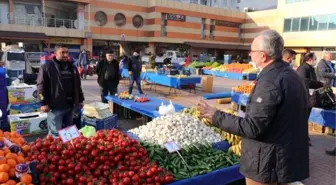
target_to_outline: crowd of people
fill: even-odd
[[[275,30],[267,30],[255,38],[251,46],[250,55],[253,65],[262,70],[257,78],[255,87],[249,97],[245,118],[231,115],[215,109],[202,100],[198,105],[201,116],[212,120],[213,125],[223,130],[242,137],[241,165],[240,171],[246,178],[247,185],[285,185],[292,182],[303,180],[309,177],[309,151],[308,120],[310,111],[314,105],[310,97],[309,89],[316,89],[326,86],[335,86],[336,78],[335,68],[331,62],[333,56],[329,53],[325,53],[323,58],[318,64],[314,53],[308,53],[304,56],[302,64],[297,68],[293,68],[296,55],[295,51],[288,49],[284,50],[284,40]],[[48,122],[49,135],[58,136],[57,130],[72,124],[72,118],[74,110],[83,107],[84,95],[81,86],[80,74],[77,69],[68,59],[68,48],[64,45],[56,45],[55,50],[55,56],[52,61],[41,66],[37,84],[39,96],[42,102],[41,111],[48,113]],[[120,63],[115,59],[113,50],[107,50],[101,58],[96,68],[98,83],[101,89],[101,101],[107,103],[105,96],[117,94],[120,77],[120,69],[127,66],[130,82],[129,91],[131,95],[134,81],[137,85],[139,93],[143,93],[141,86],[141,77],[142,63],[137,50],[129,57],[123,55]],[[79,64],[85,69],[87,57],[84,50],[80,57]],[[330,155],[335,155],[335,148],[331,151],[326,152]],[[313,67],[317,64],[317,72]]]

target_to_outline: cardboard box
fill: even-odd
[[[47,113],[27,113],[25,114],[9,115],[8,118],[9,123],[10,127],[10,130],[13,131],[17,132],[24,136],[46,133],[48,132],[47,121]]]
[[[214,77],[212,76],[203,76],[202,79],[202,88],[203,92],[211,92],[209,93],[213,92],[213,83]]]
[[[38,112],[40,112],[41,103],[39,102],[35,102],[37,103],[20,104],[9,104],[8,106],[9,114],[11,115],[27,113]]]
[[[24,104],[38,102],[38,94],[36,85],[18,84],[20,85],[14,86],[9,86],[7,87],[8,91],[8,96],[9,104]]]

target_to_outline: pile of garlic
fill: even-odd
[[[197,119],[192,118],[191,116],[178,113],[163,116],[155,119],[145,125],[136,128],[128,131],[138,136],[142,140],[157,144],[162,145],[170,141],[174,141],[178,146],[182,147],[187,146],[193,144],[203,144],[220,142],[221,138],[219,134],[215,133],[211,128],[203,124]]]

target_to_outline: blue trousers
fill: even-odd
[[[69,109],[61,110],[50,110],[47,115],[47,122],[49,133],[49,135],[53,135],[51,136],[56,137],[58,136],[58,131],[63,128],[70,126],[73,124],[73,118],[74,110],[71,108],[67,108]]]
[[[134,83],[135,81],[138,88],[139,94],[143,94],[143,92],[141,88],[141,77],[139,76],[140,77],[135,77],[132,75],[129,76],[130,81],[129,88],[129,94],[133,94],[132,93]]]

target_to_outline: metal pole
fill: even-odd
[[[88,7],[88,23],[87,28],[88,26],[88,31],[90,31],[90,27],[91,17],[91,4],[89,4]]]

